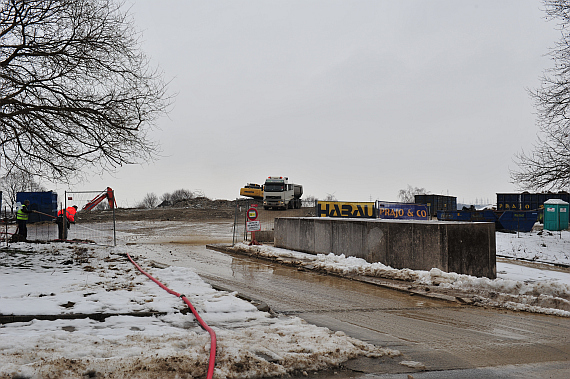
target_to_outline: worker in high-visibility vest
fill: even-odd
[[[70,227],[70,224],[75,223],[75,216],[78,207],[75,205],[65,209],[65,213],[63,209],[58,212],[57,225],[58,223],[58,238],[61,240],[67,240],[67,231]],[[64,212],[66,217],[65,223],[68,224],[64,228]]]
[[[18,209],[16,214],[17,222],[17,232],[25,241],[27,238],[27,222],[29,217],[29,213],[33,213],[28,207],[30,203],[29,200],[25,200],[22,206]]]

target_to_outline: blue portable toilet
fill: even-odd
[[[569,225],[569,203],[559,199],[550,199],[544,202],[544,229],[552,231],[559,231],[568,229]]]

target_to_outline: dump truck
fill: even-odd
[[[247,183],[245,186],[240,189],[240,196],[250,197],[257,200],[263,200],[264,196],[264,186],[262,185],[257,184],[253,183]]]
[[[302,207],[301,197],[303,193],[303,189],[301,185],[289,183],[287,177],[268,177],[265,182],[264,186],[263,201],[263,205],[264,209],[298,209]]]

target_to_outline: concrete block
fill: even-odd
[[[317,222],[311,221],[314,226],[314,254],[327,254],[333,251],[332,228],[332,220],[327,219],[322,222]]]
[[[274,242],[274,231],[270,230],[272,231],[259,231],[255,232],[255,238],[257,242]]]
[[[416,270],[428,270],[438,268],[444,271],[492,278],[496,278],[496,251],[494,223],[447,222],[441,221],[382,220],[378,219],[348,219],[316,217],[308,218],[276,218],[275,223],[275,246],[315,254],[326,254],[331,253],[362,258],[371,263],[380,262],[395,268],[408,268]]]

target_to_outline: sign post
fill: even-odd
[[[249,245],[262,245],[256,241],[255,236],[255,231],[259,231],[261,230],[260,221],[257,221],[258,216],[258,212],[256,208],[252,205],[247,211],[247,216],[248,220],[246,226],[246,230],[252,234],[252,240]]]

